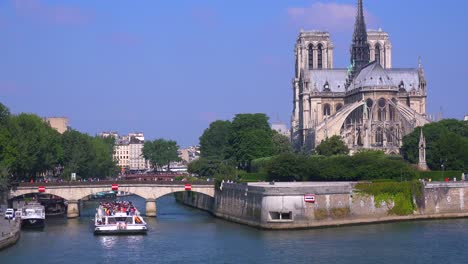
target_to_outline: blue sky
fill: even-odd
[[[163,138],[175,139],[181,146],[196,144],[204,129],[215,119],[230,119],[237,113],[261,112],[289,124],[292,107],[293,49],[299,30],[323,29],[331,32],[335,47],[335,67],[346,67],[349,62],[349,48],[353,28],[355,0],[243,1],[173,0],[167,1],[145,0],[136,1],[26,0],[0,0],[0,100],[15,113],[28,112],[44,116],[67,116],[73,128],[93,135],[102,131],[117,131],[122,134],[134,131],[143,131],[148,139]],[[467,24],[468,1],[460,0],[364,0],[368,28],[381,28],[389,33],[393,44],[393,67],[417,67],[418,55],[422,57],[428,83],[428,113],[435,114],[442,108],[445,117],[461,118],[468,113],[468,55],[464,47],[468,41]]]

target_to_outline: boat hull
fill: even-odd
[[[44,228],[45,225],[44,220],[45,219],[23,219],[22,218],[21,223],[22,228]]]
[[[97,235],[143,235],[147,234],[147,229],[127,229],[123,230],[115,229],[99,229],[95,228],[94,230],[94,234]]]

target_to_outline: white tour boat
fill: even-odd
[[[147,230],[147,224],[141,216],[139,212],[135,207],[131,205],[127,207],[123,206],[119,206],[119,202],[110,202],[108,203],[103,203],[97,208],[95,217],[94,222],[94,234],[146,234]]]
[[[23,207],[21,211],[21,226],[25,228],[43,228],[45,224],[45,207],[42,205],[38,203],[28,203],[23,206]]]

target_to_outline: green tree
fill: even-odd
[[[268,117],[264,114],[237,114],[232,123],[232,128],[229,137],[229,141],[230,147],[228,156],[234,160],[235,160],[239,167],[245,169],[249,169],[251,160],[258,158],[271,156],[274,151],[274,147],[272,137],[272,131],[268,122]]]
[[[326,139],[319,144],[315,149],[318,154],[321,155],[327,156],[343,154],[345,155],[349,153],[349,150],[340,137],[336,135]]]
[[[114,140],[110,138],[93,137],[75,130],[68,130],[63,135],[62,140],[62,144],[64,152],[63,159],[64,166],[63,177],[69,179],[72,173],[75,173],[79,176],[85,178],[95,177],[99,178],[103,178],[117,174],[117,169],[116,162],[112,159]]]
[[[451,119],[447,119],[425,125],[422,129],[426,140],[426,160],[430,169],[435,170],[441,170],[443,164],[445,170],[468,170],[468,157],[467,153],[468,139],[468,122]],[[418,128],[403,138],[403,145],[401,150],[404,158],[415,165],[419,160],[419,147],[418,147],[421,128]]]
[[[231,128],[231,122],[218,120],[210,124],[209,128],[207,128],[199,139],[200,143],[200,147],[201,157],[213,159],[223,159],[226,157],[227,151],[229,147],[229,136]]]
[[[223,175],[230,176],[235,175],[235,167],[230,164],[226,161],[220,160],[208,159],[202,157],[193,161],[188,164],[188,172],[197,174],[200,176],[213,177],[217,175]]]
[[[180,161],[178,154],[178,150],[179,148],[176,142],[171,140],[157,139],[153,141],[146,141],[143,148],[143,155],[145,159],[149,160],[152,165],[157,168],[163,167],[163,166],[167,165],[168,172],[170,168],[170,163],[173,162]]]
[[[13,175],[16,180],[27,180],[30,178],[34,178],[40,173],[52,170],[58,165],[61,158],[62,152],[60,141],[60,134],[53,129],[40,118],[35,115],[29,114],[18,114],[20,115],[10,117],[7,123],[6,128],[8,132],[6,138],[7,141],[3,150],[3,163]]]
[[[6,106],[1,103],[0,104],[0,126],[1,126],[5,125],[10,116],[11,115],[9,110]]]
[[[273,130],[272,133],[272,137],[274,152],[273,150],[274,155],[276,155],[288,153],[292,153],[294,151],[293,150],[290,138]]]

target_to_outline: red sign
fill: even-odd
[[[113,191],[117,191],[118,189],[118,184],[112,184],[112,189]]]
[[[315,195],[313,194],[305,194],[304,197],[304,201],[308,203],[315,203]]]
[[[185,184],[185,190],[187,191],[191,191],[192,188],[191,184]]]
[[[45,186],[38,186],[38,192],[42,193],[45,192],[46,188]]]

